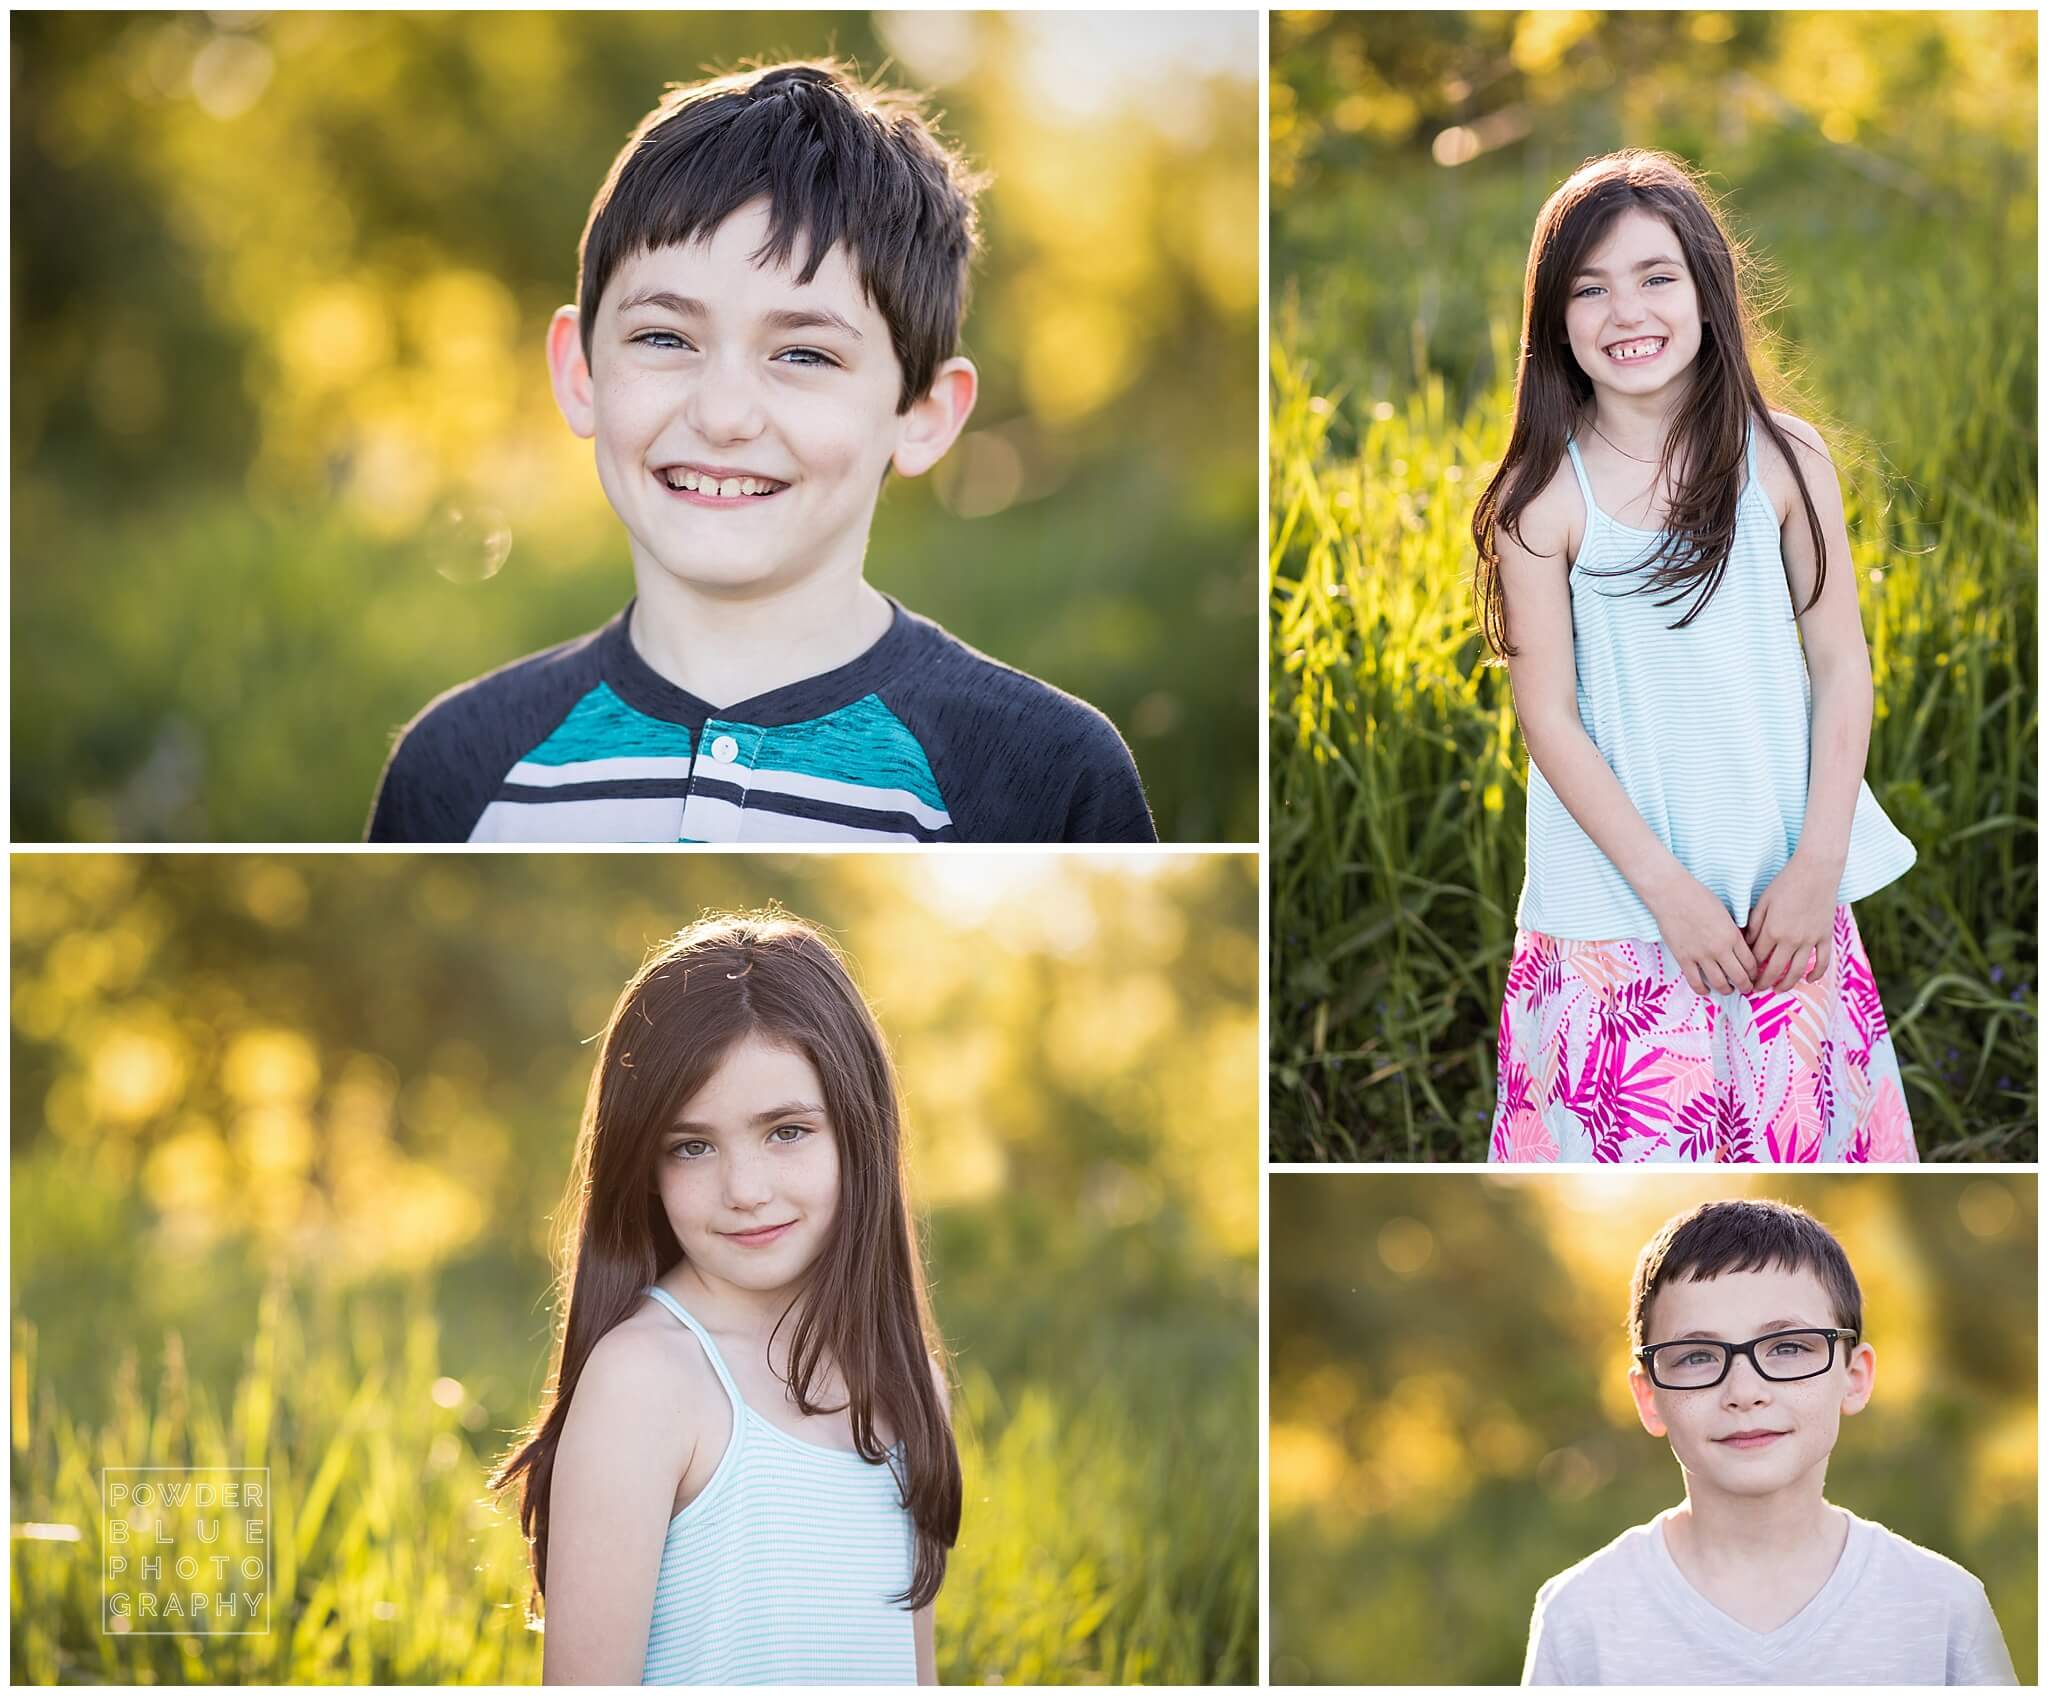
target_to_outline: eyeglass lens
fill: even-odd
[[[1769,1380],[1788,1381],[1817,1375],[1827,1370],[1832,1361],[1833,1339],[1823,1331],[1794,1331],[1755,1340],[1748,1351],[1760,1374]],[[1661,1386],[1673,1388],[1707,1387],[1718,1382],[1728,1369],[1731,1345],[1698,1340],[1662,1345],[1652,1356],[1652,1378]]]

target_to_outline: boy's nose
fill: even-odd
[[[765,422],[765,406],[757,378],[738,361],[710,360],[691,385],[684,407],[685,418],[697,435],[708,443],[728,443],[748,440],[760,434]]]
[[[1763,1376],[1746,1356],[1739,1356],[1730,1363],[1728,1375],[1723,1384],[1724,1400],[1731,1402],[1751,1403],[1760,1399],[1768,1399],[1770,1392],[1770,1381]]]

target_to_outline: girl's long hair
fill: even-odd
[[[1592,401],[1593,385],[1572,354],[1564,324],[1573,278],[1624,210],[1637,207],[1670,225],[1695,284],[1703,332],[1685,396],[1673,418],[1659,458],[1675,472],[1663,538],[1647,560],[1624,570],[1644,572],[1633,592],[1656,593],[1661,607],[1691,601],[1672,628],[1684,628],[1698,617],[1722,581],[1732,546],[1744,473],[1747,430],[1752,423],[1775,443],[1792,468],[1813,540],[1816,572],[1809,608],[1818,601],[1825,574],[1826,540],[1792,441],[1774,419],[1752,366],[1752,350],[1763,343],[1762,319],[1745,291],[1747,258],[1728,236],[1706,186],[1678,159],[1658,151],[1630,149],[1588,161],[1551,195],[1538,215],[1525,273],[1523,331],[1510,440],[1500,465],[1474,510],[1472,530],[1477,556],[1474,578],[1484,635],[1497,656],[1513,656],[1499,565],[1498,532],[1521,542],[1520,520],[1564,456],[1568,438]]]
[[[870,1464],[891,1460],[878,1431],[885,1422],[904,1447],[898,1478],[917,1545],[911,1586],[898,1601],[914,1609],[934,1599],[959,1528],[962,1484],[958,1455],[933,1368],[942,1359],[908,1201],[898,1092],[883,1038],[837,951],[815,927],[779,914],[710,918],[684,930],[653,953],[621,993],[604,1033],[586,1102],[558,1239],[558,1291],[567,1307],[542,1408],[529,1434],[491,1480],[497,1491],[521,1483],[521,1528],[529,1540],[536,1593],[545,1594],[551,1481],[559,1440],[578,1381],[597,1341],[639,1307],[644,1290],[684,1257],[655,1186],[659,1150],[678,1113],[738,1041],[756,1034],[803,1054],[819,1075],[840,1158],[840,1191],[836,1219],[793,1310],[788,1384],[803,1414],[839,1411],[821,1401],[820,1380],[835,1367],[843,1383],[857,1451]]]

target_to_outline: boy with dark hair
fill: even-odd
[[[1817,1221],[1796,1207],[1765,1201],[1712,1201],[1670,1219],[1641,1253],[1630,1306],[1631,1388],[1642,1425],[1655,1437],[1668,1437],[1685,1476],[1686,1500],[1549,1581],[1537,1593],[1523,1684],[1842,1685],[2013,1684],[2016,1676],[1981,1582],[1958,1565],[1823,1500],[1824,1474],[1844,1416],[1862,1411],[1875,1387],[1875,1354],[1863,1338],[1861,1292],[1841,1244]]]
[[[833,64],[789,64],[672,90],[636,129],[597,195],[582,239],[577,306],[556,312],[547,347],[555,397],[574,431],[594,440],[598,478],[629,536],[637,593],[606,627],[443,694],[405,729],[383,775],[367,835],[376,841],[1151,841],[1155,833],[1130,753],[1109,721],[1089,705],[978,653],[867,584],[862,570],[869,529],[886,473],[923,474],[953,445],[976,399],[977,372],[956,350],[976,232],[973,179],[904,95],[859,86]]]

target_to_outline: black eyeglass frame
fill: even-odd
[[[1716,1388],[1725,1381],[1738,1355],[1747,1358],[1756,1374],[1769,1383],[1797,1382],[1825,1374],[1834,1365],[1836,1342],[1860,1339],[1860,1332],[1852,1329],[1799,1327],[1770,1333],[1739,1344],[1710,1339],[1676,1339],[1639,1348],[1634,1355],[1657,1388],[1682,1391]],[[1711,1382],[1672,1385],[1657,1376],[1654,1361],[1656,1351],[1676,1346],[1705,1346],[1724,1350],[1722,1370]],[[1768,1371],[1755,1351],[1759,1345],[1792,1336],[1821,1336],[1828,1340],[1827,1359],[1818,1370],[1786,1376]]]

